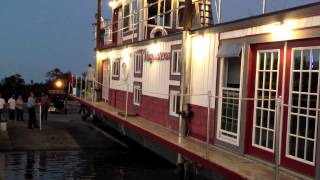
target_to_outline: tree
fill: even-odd
[[[54,68],[53,70],[49,71],[46,73],[46,77],[48,78],[48,81],[51,81],[58,78],[63,78],[64,73],[58,68]]]
[[[25,81],[20,74],[13,74],[15,75],[8,76],[1,80],[1,91],[3,95],[7,97],[16,94],[21,94],[25,93]]]

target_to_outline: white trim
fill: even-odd
[[[241,101],[239,98],[238,103],[238,110],[237,129],[237,133],[230,132],[225,130],[221,128],[222,116],[222,98],[219,98],[218,107],[218,115],[217,130],[216,135],[217,139],[233,145],[239,146],[240,133],[241,105]],[[234,88],[224,87],[225,69],[226,58],[221,58],[220,63],[220,71],[219,90],[219,97],[223,97],[223,91],[226,90],[238,91],[239,95],[238,97],[240,98],[242,92],[241,89],[242,85],[241,80],[241,74],[243,71],[243,65],[244,59],[242,54],[241,58],[240,67],[240,84],[239,88]],[[237,138],[232,138],[229,136],[234,136]]]
[[[258,103],[257,104],[257,100],[254,101],[254,105],[253,126],[251,146],[268,151],[274,153],[275,143],[275,139],[276,111],[275,106],[276,104],[276,100],[274,100],[274,109],[270,109],[270,104],[272,100],[267,100],[268,104],[268,108],[264,108],[264,100],[263,102],[265,92],[268,92],[269,96],[267,99],[271,99],[271,93],[275,91],[275,96],[274,98],[278,97],[279,79],[279,69],[281,61],[280,58],[280,49],[269,49],[265,50],[258,50],[257,53],[256,63],[255,90],[255,94],[254,99],[258,99],[258,91],[261,91],[262,93],[261,107],[257,107]],[[265,130],[267,134],[266,135],[266,146],[255,144],[256,131],[255,130],[257,126],[256,123],[257,110],[258,108],[261,112],[260,126],[257,127],[260,129],[260,134],[259,141],[261,145],[262,131],[263,130]],[[267,127],[262,127],[263,120],[262,115],[264,110],[268,112],[267,119],[268,117],[267,123]],[[276,90],[272,89],[272,79],[273,73],[277,73],[276,86]],[[265,73],[268,72],[269,74],[269,89],[265,89],[264,87],[265,83]],[[270,115],[269,117],[270,112],[274,112],[274,116],[273,129],[269,128]],[[270,60],[271,58],[270,66],[269,70],[266,70],[266,62],[267,60],[266,53],[271,53]],[[271,132],[273,133],[272,148],[268,148],[268,140],[269,138],[268,133],[269,133]],[[278,53],[277,62],[277,70],[273,70],[274,57],[274,53]],[[264,61],[263,70],[260,70],[260,53],[263,53],[264,59]],[[263,79],[262,86],[263,86],[260,90],[259,85],[259,73],[263,71]]]
[[[176,104],[179,103],[178,100],[178,95],[181,93],[177,90],[170,90],[169,93],[169,115],[177,117],[179,117],[179,114],[176,113],[180,110],[178,109],[176,109],[175,107],[177,107]],[[173,111],[174,108],[175,108],[175,111],[174,109]]]
[[[134,73],[139,74],[143,73],[142,72],[142,64],[143,62],[142,57],[142,53],[138,52],[136,54],[135,52],[134,59]],[[136,68],[137,67],[139,68]]]
[[[179,75],[181,74],[182,64],[182,53],[181,49],[174,49],[176,50],[172,50],[171,57],[171,67],[170,69],[171,75]],[[177,56],[177,59],[174,59],[175,56],[174,55],[175,52],[177,54],[176,58]],[[176,65],[174,68],[174,61],[178,61],[176,63]],[[174,70],[175,69],[175,72]]]
[[[112,77],[119,77],[120,75],[120,60],[116,60],[112,61]],[[118,68],[118,74],[115,74],[116,70],[115,72],[115,67],[114,66],[116,62],[118,65],[117,70]]]
[[[139,85],[134,85],[133,88],[133,104],[139,106],[140,106],[141,102],[142,90],[141,88],[143,88]]]
[[[176,24],[175,22],[176,26],[176,29],[183,29],[183,23],[182,21],[181,24],[182,26],[179,26],[179,22],[180,24],[179,19],[179,11],[182,11],[180,10],[184,11],[185,5],[181,6],[180,7],[180,2],[184,2],[185,4],[185,0],[179,0],[175,1],[177,2],[176,17]]]
[[[299,119],[298,117],[296,131],[297,131],[295,135],[291,134],[290,133],[291,122],[292,108],[288,107],[287,131],[286,138],[286,151],[285,156],[288,158],[307,164],[313,166],[315,166],[316,153],[317,135],[318,117],[319,113],[320,112],[316,111],[316,115],[311,118],[315,118],[314,136],[313,140],[311,139],[313,138],[308,138],[308,125],[309,119],[306,118],[306,125],[305,136],[300,136],[298,135],[299,125]],[[293,90],[293,73],[295,72],[299,72],[299,70],[295,71],[294,70],[294,53],[297,49],[301,51],[301,56],[300,61],[301,59],[300,68],[298,69],[302,69],[303,63],[302,57],[303,50],[310,50],[310,56],[312,52],[311,50],[314,49],[320,49],[320,46],[305,46],[307,47],[302,47],[292,48],[291,55],[290,76],[290,87],[288,97],[289,95],[289,106],[292,105],[292,93],[296,93]],[[299,139],[304,139],[305,143],[304,150],[304,157],[303,159],[289,154],[289,137],[291,136],[295,136],[297,141],[298,137],[302,137]],[[312,162],[305,159],[306,157],[306,142],[309,140],[314,141],[313,142],[313,158]],[[317,95],[316,109],[320,108],[319,107],[319,102],[320,80],[320,73],[319,71],[320,65],[317,72],[318,74],[318,82],[317,91],[315,95]],[[309,72],[308,92],[302,94],[313,95],[315,94],[310,92],[310,87],[311,81],[310,74]],[[301,86],[300,86],[302,76],[300,75],[299,87],[299,91],[295,94],[299,94],[299,100],[301,97]],[[307,116],[309,116],[308,110],[310,110],[311,109],[307,105],[306,110],[307,108]],[[298,99],[298,106],[301,110],[300,102]],[[295,154],[297,154],[297,143],[296,141],[296,145]],[[308,97],[307,104],[308,104],[309,104],[309,99]],[[296,114],[302,115],[304,114],[297,113]],[[309,65],[309,70],[311,71]],[[320,62],[320,58],[319,56],[319,60]]]

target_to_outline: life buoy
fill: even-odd
[[[168,35],[168,33],[166,29],[160,26],[156,27],[155,27],[151,30],[150,34],[150,38],[160,37],[159,36],[160,33],[160,36],[164,36]]]

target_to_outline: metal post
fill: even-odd
[[[82,80],[83,77],[81,75],[80,80],[80,98],[82,98],[82,89],[83,83],[82,85],[83,78]],[[76,86],[76,88],[77,88],[77,87]]]
[[[128,109],[128,95],[129,83],[127,83],[126,92],[126,101],[125,114],[125,118],[127,121]]]
[[[218,10],[217,14],[218,12],[217,21],[219,25],[221,22],[221,0],[218,0]]]
[[[77,86],[78,88],[77,84],[78,84],[77,80],[77,76],[75,76],[75,96],[77,96]]]
[[[94,90],[95,84],[95,80],[94,78],[91,84],[92,86],[90,88],[91,93],[92,103],[94,102],[95,91]]]
[[[105,93],[104,91],[105,97],[105,104],[107,101],[107,86],[102,84],[102,87],[105,88]]]
[[[276,97],[276,123],[275,130],[276,134],[275,145],[275,179],[279,179],[279,173],[280,155],[280,127],[281,109],[281,97],[280,95],[277,99]]]
[[[84,95],[85,100],[87,97],[87,77],[85,77],[85,82]]]
[[[42,106],[40,103],[39,108],[39,129],[42,130]]]
[[[68,95],[70,94],[71,84],[72,81],[73,83],[73,76],[71,74],[71,82],[69,80],[70,80],[68,75],[68,89],[67,95]]]
[[[262,14],[265,14],[266,8],[266,0],[263,0],[262,9]]]
[[[209,89],[208,94],[208,101],[207,116],[207,120],[206,135],[206,157],[208,160],[209,156],[209,152],[210,136],[210,115],[211,99],[211,92]]]

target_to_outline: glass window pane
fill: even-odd
[[[258,86],[261,90],[263,87],[263,78],[264,72],[259,72],[258,75],[257,79],[258,77]]]
[[[271,69],[276,70],[278,69],[278,52],[274,52],[273,55],[273,68]]]
[[[296,148],[296,138],[294,136],[290,136],[289,139],[289,154],[293,156],[295,156]]]
[[[317,102],[316,104],[317,100],[317,96],[315,95],[310,95],[309,107],[312,108],[316,108]]]
[[[305,136],[306,128],[306,117],[302,116],[300,116],[299,119],[299,126],[298,135],[301,136]]]
[[[291,117],[290,126],[290,133],[292,134],[296,134],[297,130],[297,116],[296,115],[292,115]]]
[[[274,125],[275,113],[271,111],[269,113],[270,118],[269,116],[269,129],[274,129]]]
[[[270,70],[271,64],[271,54],[272,53],[268,52],[266,54],[266,60],[265,65],[266,63],[266,68],[264,69],[269,70]]]
[[[308,132],[307,137],[310,138],[314,138],[315,136],[315,127],[316,129],[315,124],[315,119],[313,118],[309,118],[308,121]]]
[[[267,131],[264,129],[262,129],[261,140],[261,145],[265,147],[266,147],[267,139]]]
[[[274,132],[270,131],[268,133],[268,148],[273,149],[273,133]]]
[[[271,89],[274,90],[278,89],[277,88],[277,72],[273,72],[272,75],[272,85]]]
[[[260,59],[260,64],[259,68],[260,70],[264,70],[264,53],[259,53]]]
[[[267,127],[268,121],[268,111],[266,110],[263,111],[262,125],[263,127]]]
[[[307,107],[308,95],[301,95],[300,103],[300,107]]]
[[[262,129],[258,128],[255,128],[255,144],[260,145],[260,130]]]
[[[318,49],[313,49],[312,52],[311,65],[311,69],[314,70],[318,70],[319,68],[319,52],[320,50]]]
[[[265,72],[265,83],[264,81],[265,85],[265,89],[269,89],[270,81],[270,72]]]
[[[293,75],[293,81],[292,79],[293,85],[293,91],[299,91],[300,77],[300,72],[294,72]]]
[[[292,93],[292,105],[294,106],[298,106],[299,96],[300,95],[296,93]]]
[[[310,50],[303,50],[303,65],[302,69],[305,70],[309,70],[310,64]]]
[[[308,72],[304,72],[302,73],[301,86],[301,92],[308,92],[309,77],[309,73]]]
[[[306,160],[313,162],[314,150],[314,142],[312,141],[307,141]]]
[[[297,152],[297,156],[300,158],[304,159],[305,150],[304,152],[305,146],[305,139],[299,138],[298,139],[298,144],[296,145],[298,145],[297,149],[298,147]]]
[[[261,111],[262,110],[258,109],[256,111],[256,125],[259,126],[260,126],[261,122]]]
[[[317,93],[318,85],[318,73],[311,73],[311,90],[310,88],[311,93]]]
[[[299,50],[295,50],[294,53],[294,68],[295,70],[299,70],[300,69],[301,59],[301,51]]]

